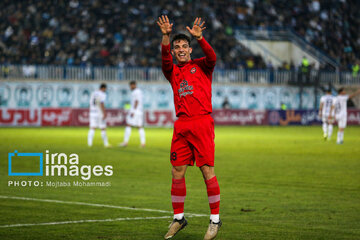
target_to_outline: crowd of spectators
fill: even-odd
[[[287,27],[292,29],[307,41],[315,46],[337,61],[340,65],[342,70],[352,70],[353,65],[357,65],[360,58],[360,32],[357,30],[360,25],[360,1],[354,0],[296,0],[292,1],[282,0],[270,0],[264,1],[258,0],[244,0],[238,9],[237,26],[249,26],[266,29],[266,27]]]
[[[155,22],[158,16],[166,13],[174,24],[174,32],[184,31],[186,26],[191,24],[195,17],[199,16],[205,19],[207,28],[203,36],[211,43],[218,56],[217,67],[229,69],[248,68],[262,68],[271,67],[259,56],[255,55],[237,41],[234,36],[235,27],[248,26],[263,28],[268,26],[291,27],[301,36],[339,62],[344,69],[348,69],[359,59],[360,45],[360,35],[357,29],[360,23],[359,3],[355,0],[296,0],[292,1],[282,0],[265,0],[203,1],[182,0],[174,1],[167,0],[151,1],[127,0],[54,0],[43,1],[35,0],[22,1],[2,0],[0,4],[0,63],[27,64],[85,65],[120,66],[159,67],[161,63],[160,48],[161,34]],[[202,56],[201,50],[193,40],[194,51],[193,57]],[[293,67],[291,63],[284,63],[284,67]]]

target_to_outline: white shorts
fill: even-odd
[[[135,112],[135,114],[134,112],[132,117],[131,115],[133,114],[129,113],[128,114],[126,118],[126,121],[127,125],[128,125],[136,127],[143,127],[144,123],[143,117],[143,113],[141,112]]]
[[[106,128],[106,121],[102,119],[104,117],[100,115],[95,115],[91,116],[90,114],[90,119],[89,119],[90,121],[89,122],[90,128],[98,128],[102,129]]]
[[[346,128],[347,124],[347,117],[346,115],[342,115],[340,116],[336,116],[336,120],[338,123],[338,127],[341,128]]]
[[[333,124],[334,120],[333,117],[330,121],[328,118],[330,116],[326,115],[328,116],[322,116],[322,122],[324,123]]]

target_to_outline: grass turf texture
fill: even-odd
[[[216,127],[216,172],[221,189],[221,218],[224,224],[216,239],[360,239],[360,127],[347,127],[345,134],[345,144],[335,145],[336,131],[331,142],[323,142],[321,127],[316,127]],[[126,148],[114,147],[110,149],[103,149],[99,130],[96,132],[93,148],[88,148],[86,144],[88,128],[3,128],[0,132],[1,143],[0,182],[0,195],[83,202],[142,208],[158,209],[171,211],[170,188],[171,181],[169,157],[169,152],[172,133],[172,129],[146,129],[147,145],[145,149],[140,149],[137,130],[133,130],[130,145]],[[20,152],[45,152],[46,148],[51,152],[77,153],[80,158],[80,165],[114,165],[114,174],[110,177],[92,177],[89,181],[110,181],[112,185],[108,187],[7,187],[8,180],[72,181],[81,179],[77,177],[7,177],[7,153],[16,150]],[[139,220],[24,227],[0,228],[0,239],[162,239],[171,219]],[[171,215],[166,213],[148,212],[75,205],[0,198],[0,225],[24,223],[35,223],[117,218],[152,217]],[[209,210],[205,186],[200,172],[196,166],[188,169],[186,177],[187,193],[185,204],[185,212],[209,214]],[[177,235],[174,239],[193,240],[202,239],[208,225],[208,216],[188,218],[189,226]],[[124,128],[110,128],[107,133],[111,144],[116,144],[122,141]]]

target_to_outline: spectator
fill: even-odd
[[[5,57],[6,62],[10,64],[20,64],[24,62],[31,64],[81,65],[89,62],[93,65],[101,65],[118,66],[118,59],[121,58],[126,66],[160,67],[159,45],[157,31],[151,31],[154,27],[154,19],[163,14],[168,14],[176,23],[181,17],[181,22],[191,24],[195,16],[204,16],[208,30],[206,37],[212,44],[217,54],[219,61],[218,67],[228,69],[251,68],[256,69],[263,68],[267,66],[262,58],[252,53],[235,39],[234,34],[236,28],[240,26],[249,26],[264,30],[270,27],[289,27],[293,29],[301,36],[339,62],[342,70],[352,71],[352,64],[360,59],[360,32],[356,29],[360,24],[360,2],[355,0],[340,1],[332,0],[291,1],[283,0],[253,1],[246,0],[216,1],[205,2],[180,0],[176,2],[168,0],[162,0],[155,5],[153,1],[127,0],[96,0],[38,1],[34,0],[22,1],[2,0],[0,4],[0,55]],[[201,52],[198,48],[194,48],[193,58],[201,56]],[[177,24],[176,31],[183,30],[185,26]],[[323,70],[330,70],[329,66],[322,66]]]
[[[118,59],[122,59],[124,66],[160,67],[159,45],[157,31],[151,31],[154,27],[154,20],[161,14],[168,13],[174,20],[182,18],[182,22],[192,23],[194,16],[205,16],[207,27],[212,29],[206,37],[213,44],[219,58],[222,62],[221,67],[235,69],[249,57],[254,56],[251,52],[238,43],[234,36],[234,28],[237,27],[236,20],[237,15],[236,8],[229,8],[228,4],[222,1],[211,3],[190,2],[182,0],[175,3],[168,0],[164,0],[157,4],[142,1],[88,0],[80,1],[76,0],[64,1],[38,1],[34,0],[24,1],[17,1],[5,0],[0,2],[0,54],[5,57],[6,61],[12,64],[20,64],[24,62],[31,64],[77,65],[86,66],[87,62],[97,65],[119,66]],[[194,57],[198,57],[202,52],[194,47]],[[183,25],[177,25],[175,30],[184,29]],[[229,5],[237,6],[236,2]],[[255,64],[254,68],[262,67]]]

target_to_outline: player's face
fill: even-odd
[[[192,53],[192,49],[189,45],[189,43],[185,40],[180,39],[173,42],[173,50],[172,52],[176,59],[178,63],[185,63],[189,61],[190,61],[190,54]]]

